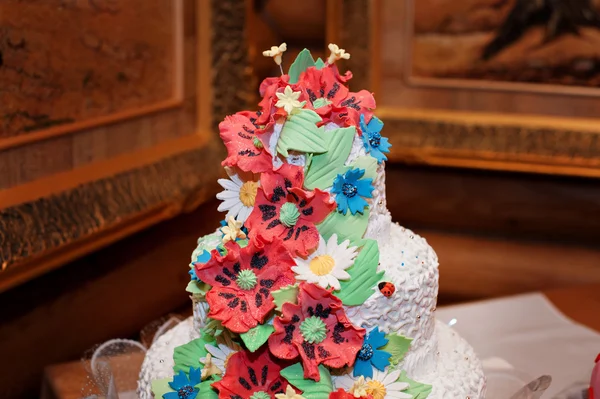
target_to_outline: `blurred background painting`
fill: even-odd
[[[414,20],[411,28],[412,61],[410,67],[410,75],[415,81],[435,85],[438,79],[467,80],[478,87],[486,86],[487,81],[498,82],[527,83],[528,87],[521,85],[494,85],[494,88],[536,90],[540,84],[552,84],[577,87],[600,87],[600,2],[593,0],[556,1],[552,0],[457,0],[453,1],[435,0],[412,1]]]

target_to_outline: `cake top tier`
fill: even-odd
[[[236,224],[248,228],[250,236],[259,235],[268,239],[279,236],[293,255],[306,256],[316,249],[320,236],[328,238],[336,232],[337,237],[358,244],[366,231],[377,173],[383,173],[383,164],[390,147],[387,139],[381,136],[382,122],[374,116],[375,102],[373,95],[367,89],[352,93],[346,85],[352,76],[351,72],[340,73],[335,62],[341,59],[348,59],[350,54],[330,43],[331,54],[326,63],[320,59],[314,60],[308,50],[303,50],[292,64],[287,74],[283,74],[282,61],[283,45],[264,52],[264,56],[272,56],[281,69],[281,76],[266,78],[260,85],[261,100],[258,111],[243,111],[227,117],[219,125],[221,137],[227,149],[227,157],[222,163],[231,178],[219,180],[225,191],[217,196],[224,201],[218,209],[227,212],[226,219],[235,218],[226,229],[232,233]]]

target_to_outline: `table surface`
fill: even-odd
[[[598,317],[598,309],[600,309],[600,284],[596,284],[544,291],[544,295],[563,313],[573,320],[600,332],[600,317]],[[42,391],[42,399],[80,399],[82,394],[82,388],[88,384],[88,375],[82,363],[78,362],[63,363],[49,366],[45,369]]]

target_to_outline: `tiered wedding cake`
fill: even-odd
[[[375,100],[369,91],[350,92],[346,85],[352,73],[340,74],[334,62],[350,57],[344,50],[330,44],[331,55],[326,62],[314,61],[307,50],[302,51],[287,73],[261,82],[259,112],[239,112],[220,123],[220,133],[229,154],[223,163],[230,178],[218,180],[225,190],[216,196],[223,201],[218,210],[227,212],[226,219],[215,233],[200,238],[190,266],[191,281],[188,288],[194,303],[194,315],[160,337],[147,353],[139,380],[139,397],[172,399],[199,398],[255,399],[274,398],[315,399],[386,398],[473,399],[484,398],[485,380],[481,365],[471,347],[450,328],[434,319],[438,288],[438,259],[426,240],[392,222],[386,206],[384,161],[390,146],[381,133],[383,123],[373,115]],[[285,44],[265,52],[280,66]]]

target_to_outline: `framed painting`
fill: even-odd
[[[391,160],[435,165],[600,177],[600,5],[589,0],[577,0],[568,2],[513,0],[406,0],[344,1],[330,0],[328,12],[335,25],[328,38],[342,44],[352,55],[349,64],[355,76],[356,86],[366,86],[376,93],[379,115],[386,125],[385,131],[393,144]]]
[[[130,2],[55,0],[24,5],[19,1],[7,0],[0,5],[0,148],[0,292],[80,256],[151,225],[192,209],[213,196],[220,169],[212,167],[222,160],[222,149],[216,139],[218,122],[226,115],[246,107],[249,69],[245,28],[246,3],[232,0],[134,0]]]

